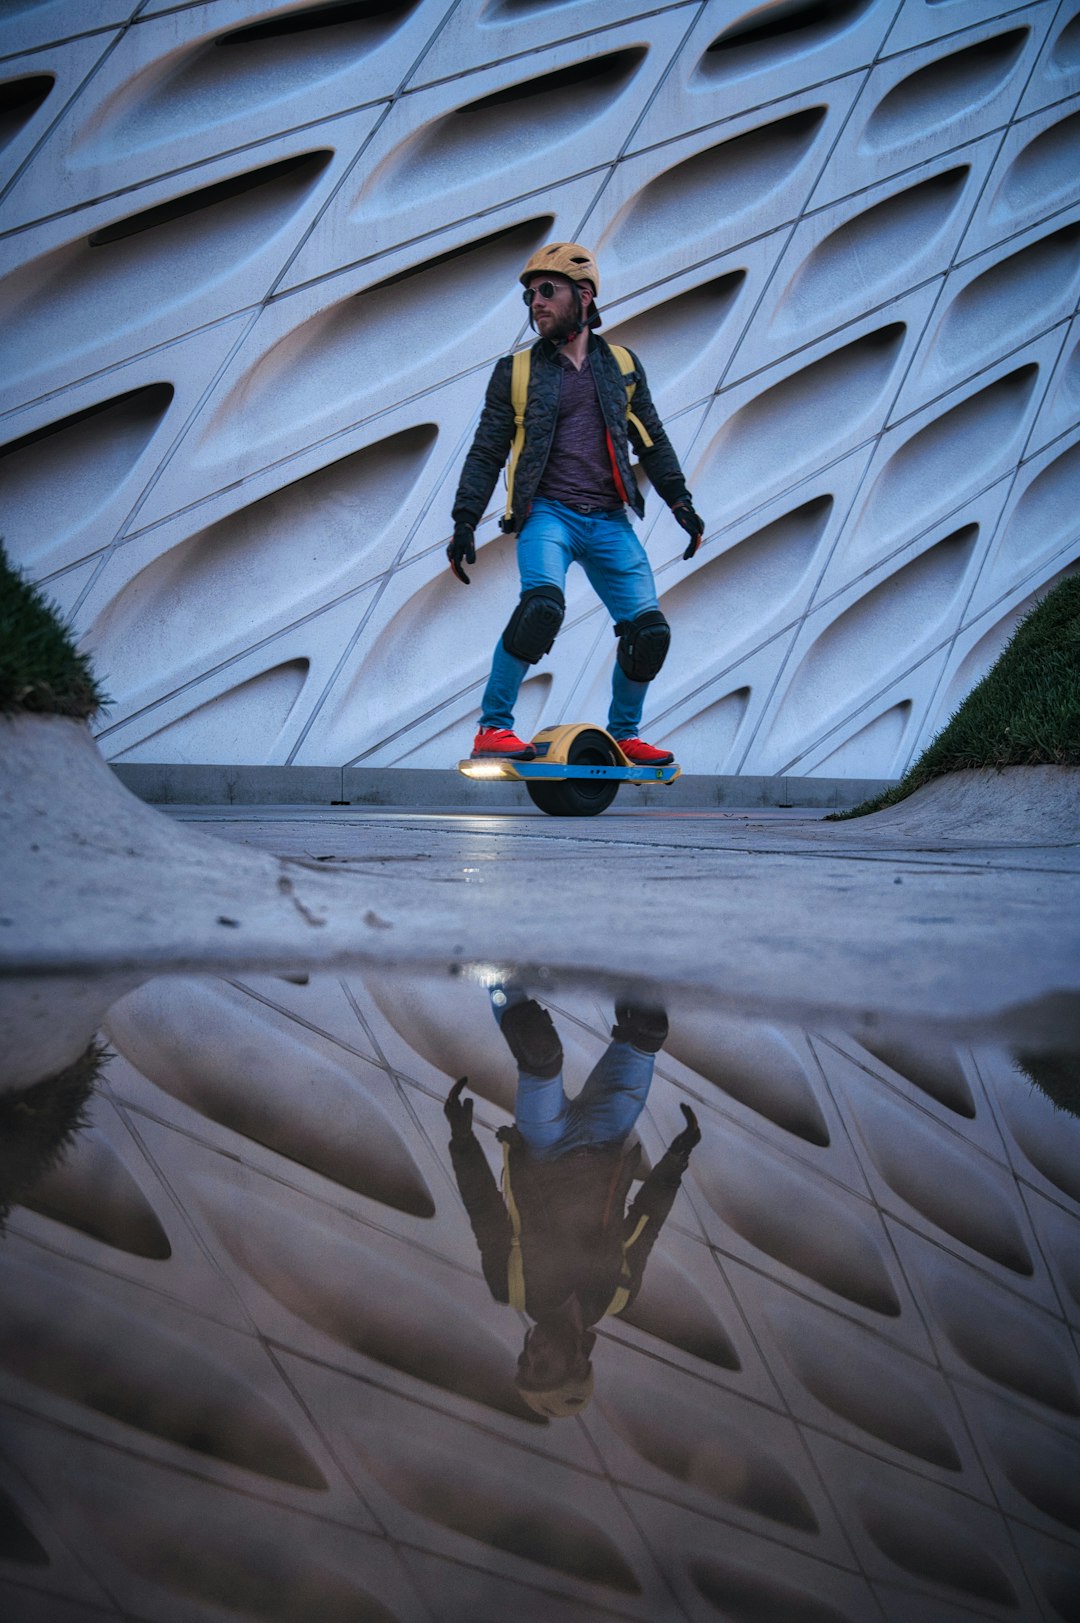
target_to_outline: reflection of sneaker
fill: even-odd
[[[674,761],[673,753],[650,745],[639,738],[634,737],[615,741],[626,756],[633,764],[652,766],[664,766]]]
[[[480,729],[475,738],[471,758],[493,757],[526,760],[532,760],[536,754],[535,748],[530,744],[523,741],[510,729],[489,727]]]

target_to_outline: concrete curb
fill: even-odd
[[[524,786],[509,783],[478,784],[451,770],[346,767],[115,763],[111,768],[123,786],[146,803],[158,805],[215,805],[382,806],[399,808],[484,809],[530,805]],[[619,798],[624,807],[657,806],[665,808],[761,807],[792,806],[829,809],[847,809],[892,786],[895,780],[814,777],[686,774],[671,785],[625,786]]]

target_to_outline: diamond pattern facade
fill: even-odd
[[[470,735],[490,652],[517,592],[511,547],[487,518],[473,587],[464,591],[444,568],[452,494],[492,360],[527,337],[515,274],[536,244],[554,237],[589,241],[601,259],[607,334],[638,348],[707,527],[708,545],[685,566],[680,532],[653,496],[643,529],[675,640],[645,718],[692,772],[896,777],[988,667],[1027,604],[1080,558],[1077,501],[1080,434],[1080,15],[1073,0],[1004,5],[980,0],[714,0],[636,8],[606,0],[399,0],[337,4],[49,2],[6,9],[0,28],[5,186],[0,201],[0,474],[6,547],[72,616],[113,699],[100,740],[113,760],[448,766]],[[554,652],[523,689],[524,729],[599,714],[614,650],[608,623],[583,579],[572,580],[567,621]]]

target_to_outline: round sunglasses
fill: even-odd
[[[527,306],[531,306],[538,293],[546,301],[552,300],[558,290],[557,285],[545,280],[537,285],[526,288],[523,293],[523,299]]]

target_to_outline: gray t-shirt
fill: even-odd
[[[536,491],[537,496],[570,504],[594,504],[607,509],[619,509],[624,503],[616,484],[607,442],[607,431],[588,356],[579,371],[564,353],[557,358],[561,373],[561,395],[555,432],[548,460]]]

